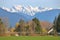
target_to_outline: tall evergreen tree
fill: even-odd
[[[36,18],[32,19],[32,22],[33,20],[36,26],[35,27],[35,32],[39,34],[41,31],[40,21]]]
[[[57,20],[57,27],[56,28],[57,32],[60,32],[60,15],[59,13]]]
[[[56,36],[59,31],[60,33],[60,13],[56,19],[55,17],[53,28],[54,26],[54,33]]]
[[[57,25],[57,18],[55,16],[55,19],[53,23],[53,30],[54,28],[53,32],[54,30],[54,35],[57,35],[57,29],[56,31]]]

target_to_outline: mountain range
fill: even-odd
[[[19,20],[22,18],[26,21],[30,21],[31,20],[35,17],[39,19],[41,21],[47,21],[53,23],[53,22],[55,18],[56,17],[57,17],[60,12],[60,9],[47,8],[35,7],[27,6],[29,7],[18,6],[14,6],[16,7],[8,8],[4,7],[0,7],[0,17],[6,17],[10,20],[8,20],[11,26],[15,26],[16,23],[20,21]]]

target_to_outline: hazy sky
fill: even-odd
[[[60,8],[60,0],[0,0],[0,7],[5,6],[6,7],[10,7],[10,8],[15,5],[19,5],[26,6],[30,6],[28,5],[35,6],[45,7],[52,8]]]

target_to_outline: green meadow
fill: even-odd
[[[60,36],[17,36],[19,37],[13,36],[6,37],[8,36],[4,37],[0,37],[0,40],[60,40]]]

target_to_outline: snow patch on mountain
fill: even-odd
[[[1,8],[5,10],[7,11],[10,11],[10,8],[4,7]]]
[[[14,6],[14,9],[17,11],[22,11],[23,9],[24,8],[20,5],[16,5],[18,6]]]
[[[37,12],[42,12],[52,10],[54,8],[44,8],[34,7],[30,6],[24,7],[21,5],[17,5],[11,8],[3,7],[1,8],[9,12],[20,12],[24,13],[28,15],[34,16],[36,13]]]

